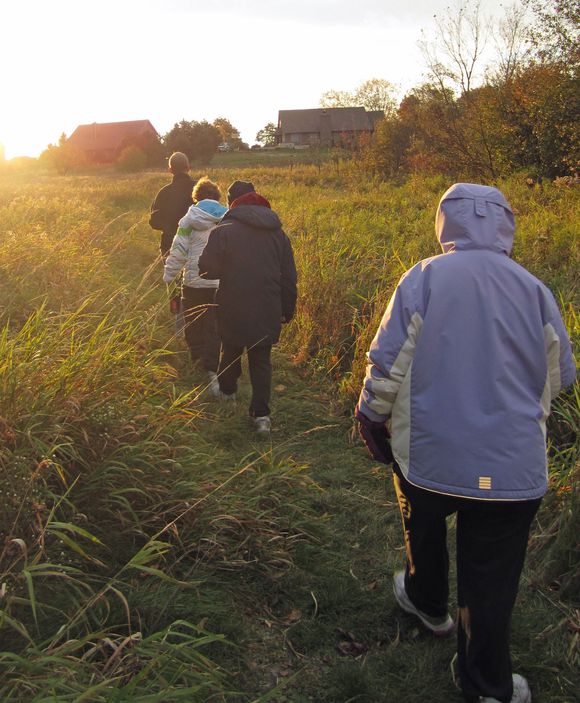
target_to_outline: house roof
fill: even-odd
[[[383,117],[384,113],[380,111],[367,112],[364,107],[340,107],[336,108],[323,108],[292,110],[279,110],[279,127],[286,133],[315,133],[321,130],[321,117],[330,116],[330,130],[334,132],[351,131],[368,131],[373,129],[378,116]]]
[[[100,150],[117,149],[122,143],[126,139],[130,137],[138,137],[144,134],[150,133],[157,136],[157,132],[149,120],[138,120],[131,121],[82,125],[78,126],[70,136],[69,141],[79,148],[85,150]]]
[[[384,118],[386,113],[382,110],[376,110],[372,111],[366,112],[373,126],[374,127],[378,121]]]

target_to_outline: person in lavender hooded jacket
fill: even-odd
[[[453,185],[442,197],[436,216],[436,232],[444,253],[418,263],[403,275],[390,301],[370,349],[365,381],[355,413],[363,439],[374,458],[394,465],[394,481],[403,521],[407,560],[405,570],[395,574],[393,587],[397,603],[437,635],[451,634],[455,626],[448,612],[448,559],[445,516],[457,512],[457,581],[458,595],[457,674],[466,701],[532,701],[526,678],[512,673],[509,646],[509,624],[524,560],[530,524],[547,489],[546,424],[551,402],[576,376],[571,347],[557,304],[546,286],[510,258],[515,226],[512,210],[501,192],[493,187],[462,183]]]

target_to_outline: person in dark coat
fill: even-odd
[[[218,308],[218,324],[222,345],[218,374],[220,389],[224,400],[233,399],[237,390],[237,382],[241,374],[241,356],[247,351],[252,392],[249,410],[259,434],[270,433],[271,349],[279,340],[282,324],[290,321],[294,314],[297,295],[297,274],[290,240],[284,232],[279,218],[265,198],[257,193],[250,182],[235,181],[228,190],[228,210],[221,222],[211,233],[206,246],[199,260],[199,269],[201,277],[220,280],[216,301]]]
[[[179,221],[187,212],[189,208],[193,203],[192,196],[192,190],[196,183],[189,175],[190,167],[188,157],[183,152],[175,152],[170,157],[168,163],[169,170],[173,175],[172,182],[164,186],[157,194],[151,206],[149,224],[153,229],[161,230],[160,251],[164,261],[168,256]]]

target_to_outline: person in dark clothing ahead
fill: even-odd
[[[168,256],[179,221],[187,212],[189,208],[193,203],[192,196],[192,190],[196,183],[188,174],[190,167],[188,157],[183,152],[175,152],[169,157],[168,164],[169,170],[173,175],[173,180],[158,192],[151,206],[149,225],[156,230],[161,230],[160,251],[164,261]]]
[[[229,209],[218,226],[210,233],[208,242],[199,260],[200,275],[204,278],[221,280],[216,298],[219,330],[222,344],[218,373],[220,390],[224,400],[234,400],[241,371],[241,360],[244,350],[247,350],[252,393],[249,411],[258,433],[267,435],[270,431],[271,349],[279,340],[282,323],[289,322],[294,313],[297,294],[297,275],[290,240],[284,232],[278,215],[271,210],[269,202],[255,191],[251,182],[235,181],[228,190]]]

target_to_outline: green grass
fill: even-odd
[[[149,203],[167,174],[55,176],[26,172],[0,174],[0,490],[4,505],[0,519],[0,699],[8,701],[275,701],[323,703],[417,701],[417,684],[434,701],[459,700],[447,674],[453,643],[433,641],[395,607],[390,584],[391,572],[403,564],[401,526],[389,478],[369,460],[351,433],[350,412],[361,382],[365,352],[399,275],[416,260],[438,252],[432,226],[436,202],[448,184],[439,179],[417,179],[397,186],[370,180],[352,163],[269,165],[259,158],[245,166],[228,153],[209,173],[224,188],[237,177],[253,181],[281,216],[294,247],[301,278],[298,311],[275,356],[273,442],[256,441],[246,420],[247,381],[233,414],[207,399],[202,374],[190,368],[183,343],[175,339],[159,262],[155,262],[158,237],[147,225]],[[536,702],[569,703],[578,687],[578,508],[577,479],[580,406],[577,386],[556,403],[550,427],[550,490],[534,528],[514,622],[513,651],[516,667],[530,678]],[[580,339],[577,278],[580,248],[574,227],[578,219],[578,190],[548,185],[540,192],[514,179],[500,185],[515,208],[518,224],[515,258],[550,285],[559,298],[574,343]]]
[[[291,169],[297,166],[306,165],[321,165],[332,159],[332,154],[329,149],[277,149],[266,149],[218,153],[211,159],[211,169],[255,168],[284,167]]]
[[[405,563],[399,514],[388,471],[370,461],[356,440],[349,440],[350,419],[340,417],[333,411],[322,384],[313,395],[308,380],[301,380],[280,356],[276,384],[285,387],[274,397],[275,421],[273,445],[290,453],[295,461],[307,464],[317,490],[311,492],[307,503],[321,521],[316,540],[301,542],[294,554],[294,567],[273,587],[269,583],[247,612],[243,640],[248,670],[244,685],[251,700],[276,685],[285,684],[275,701],[297,703],[305,701],[342,702],[355,695],[368,702],[417,701],[418,691],[429,691],[428,699],[437,702],[460,700],[451,683],[448,666],[454,650],[453,640],[439,641],[424,632],[411,617],[399,611],[392,595],[391,574]],[[544,578],[542,559],[553,506],[541,512],[536,522],[529,564],[524,574],[514,618],[513,652],[515,667],[531,680],[535,701],[569,703],[578,684],[575,630],[578,622],[573,599],[562,595],[557,586]],[[231,420],[228,439],[240,449],[247,448],[246,423],[243,407]],[[450,520],[450,547],[453,543],[454,525]],[[456,601],[452,583],[451,609]],[[245,401],[248,391],[245,385],[241,390]]]

